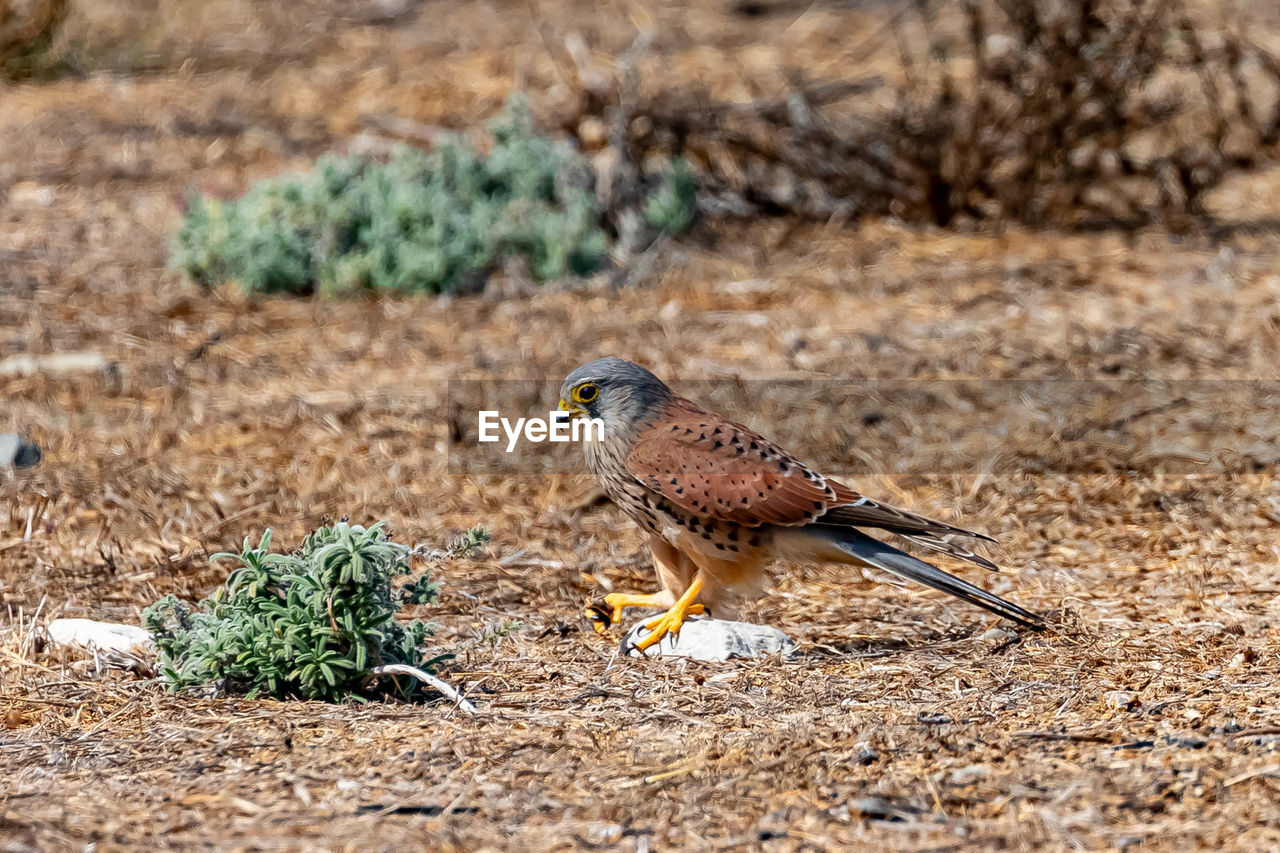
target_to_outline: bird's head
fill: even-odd
[[[672,396],[670,389],[650,371],[634,363],[615,357],[607,357],[586,364],[576,369],[565,379],[560,392],[559,409],[569,412],[571,418],[584,417],[601,419],[608,434],[630,426],[637,426],[662,409]]]

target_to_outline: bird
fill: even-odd
[[[773,561],[834,563],[879,569],[950,594],[1028,629],[1043,630],[1046,621],[1040,616],[868,534],[867,529],[893,534],[911,545],[939,552],[994,571],[996,564],[946,536],[995,542],[991,537],[878,502],[817,471],[764,436],[678,395],[647,368],[617,357],[605,357],[577,367],[561,384],[559,417],[599,419],[602,430],[582,430],[585,462],[599,486],[646,534],[661,589],[655,593],[610,593],[602,605],[588,605],[586,613],[600,632],[621,621],[625,608],[662,607],[666,611],[643,624],[648,633],[635,644],[642,652],[680,629],[689,615],[732,615],[742,601],[763,595],[766,567]]]

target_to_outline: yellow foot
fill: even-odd
[[[602,604],[588,604],[583,613],[593,621],[593,626],[597,632],[603,633],[612,625],[620,622],[625,608],[632,607],[669,607],[673,603],[669,590],[658,593],[649,594],[613,593],[606,595]],[[702,609],[688,611],[692,613],[702,613]]]
[[[678,635],[683,624],[689,615],[697,615],[705,613],[705,607],[701,604],[688,602],[684,596],[665,613],[646,622],[644,626],[650,633],[634,645],[636,649],[643,651],[656,644],[667,634]]]

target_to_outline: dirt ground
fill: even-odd
[[[101,353],[106,371],[0,377],[0,432],[20,427],[44,447],[42,466],[0,476],[0,839],[2,849],[469,849],[1264,850],[1280,846],[1280,447],[1280,273],[1280,235],[1264,226],[1280,213],[1280,175],[1240,178],[1213,199],[1222,235],[1176,240],[1158,232],[1063,235],[1004,229],[962,235],[881,222],[827,228],[776,221],[706,224],[632,287],[589,282],[460,298],[327,302],[202,291],[167,270],[167,242],[187,186],[226,194],[388,126],[386,115],[460,129],[492,113],[518,85],[553,101],[560,85],[547,46],[574,30],[605,55],[623,51],[639,26],[656,30],[650,74],[699,82],[730,98],[773,92],[793,65],[820,76],[855,59],[874,67],[886,6],[782,4],[752,17],[728,4],[429,3],[373,21],[365,4],[110,1],[75,10],[67,35],[98,65],[90,75],[0,87],[0,356]],[[708,664],[624,659],[581,618],[582,604],[612,588],[648,588],[653,582],[641,535],[579,475],[468,474],[449,464],[448,379],[558,376],[606,353],[634,358],[682,387],[707,389],[707,380],[1114,380],[1183,382],[1176,406],[1117,403],[1120,417],[1072,402],[1009,429],[960,412],[946,427],[982,463],[936,468],[938,444],[889,398],[855,423],[765,417],[720,394],[715,405],[836,470],[854,456],[868,464],[853,485],[874,496],[992,533],[1002,574],[956,570],[1052,620],[1052,631],[1008,640],[992,617],[941,595],[829,568],[779,569],[775,587],[750,613],[801,641],[798,659]],[[70,661],[34,642],[30,626],[61,615],[130,621],[161,594],[206,595],[227,571],[207,557],[271,526],[287,547],[324,519],[388,520],[397,541],[439,543],[478,523],[495,534],[482,556],[440,564],[437,647],[459,655],[443,672],[481,711],[472,719],[443,704],[346,706],[172,696],[142,674]]]

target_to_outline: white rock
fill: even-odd
[[[90,351],[58,353],[40,356],[26,355],[16,355],[0,360],[0,378],[6,378],[40,374],[54,377],[86,373],[105,372],[111,363],[100,353]]]
[[[102,651],[113,651],[129,653],[152,650],[154,646],[149,633],[139,626],[117,623],[102,622],[88,619],[56,619],[49,623],[47,630],[49,638],[54,644],[87,648],[92,647]]]
[[[16,207],[36,205],[46,207],[50,206],[55,200],[54,190],[48,186],[44,186],[31,182],[20,182],[11,186],[8,193],[8,201]],[[23,4],[18,2],[17,7],[21,8]],[[28,3],[27,6],[34,6],[34,3]]]
[[[37,446],[24,440],[21,436],[13,433],[0,433],[0,467],[7,468],[18,468],[27,467],[37,464],[41,458],[41,454]]]
[[[648,633],[641,622],[631,628],[622,639],[621,650],[633,657],[663,657],[686,658],[705,661],[724,661],[733,658],[753,658],[777,654],[789,655],[795,651],[795,642],[777,628],[749,623],[693,617],[684,622],[678,635],[667,634],[655,645],[643,651],[636,648],[636,643]]]
[[[955,770],[950,773],[950,780],[952,784],[960,785],[973,783],[986,778],[992,774],[992,766],[988,764],[972,764]]]
[[[1107,707],[1117,710],[1125,710],[1130,711],[1140,706],[1141,702],[1137,694],[1133,692],[1120,690],[1115,690],[1107,693],[1103,699]]]

